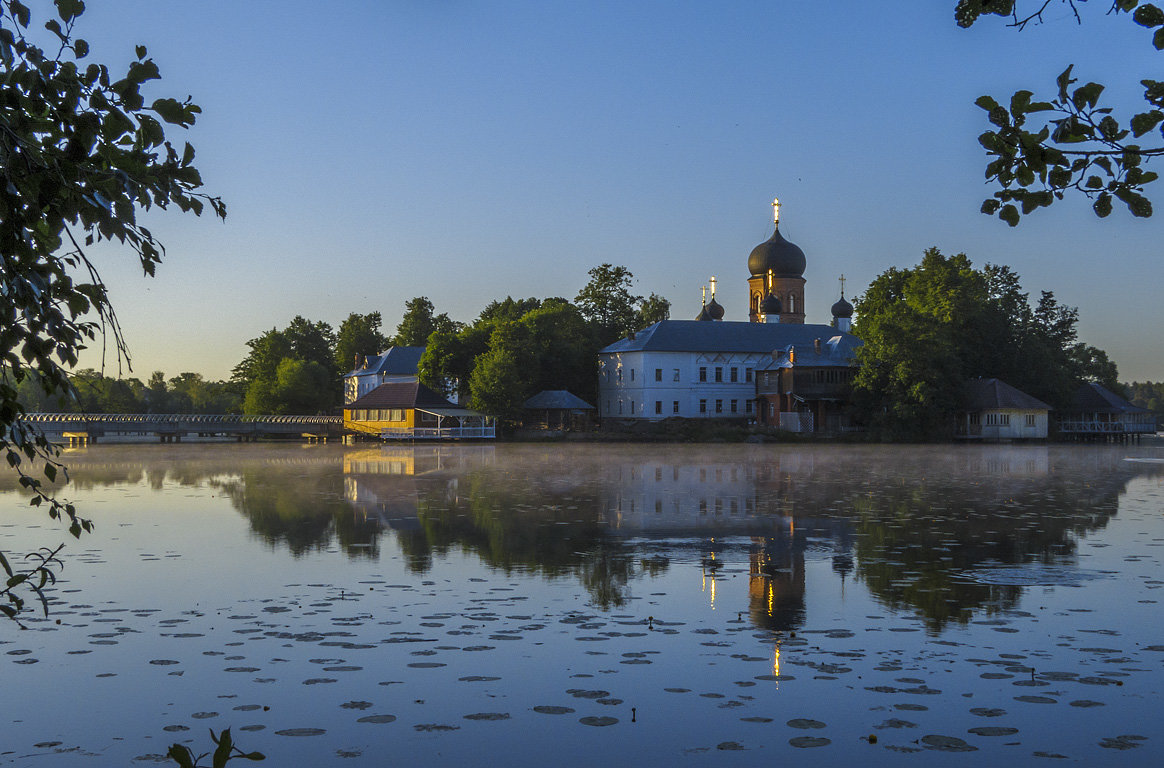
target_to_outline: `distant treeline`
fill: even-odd
[[[489,303],[471,324],[455,322],[423,295],[408,300],[394,336],[382,334],[382,313],[351,314],[335,330],[330,324],[297,316],[283,329],[274,328],[247,342],[250,352],[234,368],[229,381],[209,381],[196,373],[183,373],[167,380],[163,372],[156,372],[144,383],[138,378],[115,378],[87,368],[71,376],[75,392],[70,396],[48,397],[30,375],[17,385],[18,399],[27,412],[319,414],[335,413],[342,402],[342,377],[356,366],[356,361],[394,346],[430,346],[421,366],[421,377],[438,389],[457,387],[468,403],[494,414],[512,417],[523,400],[542,389],[568,389],[587,400],[595,397],[597,349],[669,315],[669,301],[653,293],[646,298],[631,293],[633,275],[624,267],[603,264],[590,270],[590,280],[573,301],[559,298],[506,299]]]
[[[1133,404],[1151,410],[1156,416],[1157,424],[1164,424],[1164,382],[1134,382],[1122,384],[1126,395]]]
[[[75,392],[71,395],[46,395],[35,376],[27,376],[17,387],[19,401],[27,412],[88,413],[164,413],[229,414],[242,412],[242,394],[237,384],[227,381],[206,381],[201,374],[186,372],[167,380],[163,372],[157,370],[144,384],[139,378],[113,378],[91,369],[82,369],[70,377]]]

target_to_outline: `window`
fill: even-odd
[[[707,399],[699,399],[699,413],[704,414],[707,412]]]
[[[969,414],[968,422],[972,425],[979,425],[981,421],[981,414],[976,412]]]
[[[720,383],[723,381],[723,371],[722,367],[715,367],[715,382]]]
[[[745,402],[745,412],[750,415],[753,411],[753,403],[750,399]]]
[[[609,414],[611,413],[611,403],[609,399],[606,402],[605,407],[606,413]]]
[[[404,421],[404,414],[402,409],[392,409],[390,421]]]
[[[734,383],[738,382],[738,369],[735,367],[731,367],[730,372],[730,382]]]
[[[749,368],[745,368],[745,382],[750,384],[753,380],[753,369]]]
[[[635,401],[632,399],[630,402],[630,415],[634,415],[635,411]]]
[[[1009,414],[988,413],[986,416],[986,426],[1009,426]]]
[[[630,380],[632,383],[635,379],[635,373],[634,368],[630,369]]]
[[[618,403],[618,411],[619,415],[621,415],[623,411],[623,404],[621,398]]]
[[[680,382],[680,369],[676,368],[677,369],[673,369],[673,382]]]
[[[622,370],[620,367],[616,372],[616,381],[621,384],[623,378],[622,374]]]
[[[673,401],[673,408],[672,412],[675,414],[679,414],[679,401]]]
[[[699,382],[707,382],[707,367],[699,367]]]
[[[655,414],[662,414],[662,401],[655,401]]]
[[[655,382],[662,382],[662,368],[655,368]]]
[[[715,401],[715,412],[718,414],[723,412],[723,402],[720,398]]]
[[[1036,427],[1036,414],[1027,414],[1025,417],[1025,422],[1027,427]]]
[[[738,401],[733,398],[730,402],[730,412],[734,414],[738,412],[738,407],[737,405]]]

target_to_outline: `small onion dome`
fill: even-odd
[[[774,294],[768,293],[759,305],[760,313],[766,316],[773,316],[781,314],[783,309],[781,300]]]
[[[722,320],[724,315],[724,308],[716,302],[714,295],[704,308],[710,320],[717,321]]]
[[[832,306],[831,311],[832,316],[836,318],[851,318],[854,312],[854,308],[843,296]]]
[[[806,259],[804,253],[799,247],[785,239],[780,233],[777,227],[770,239],[753,248],[747,262],[751,276],[765,276],[770,269],[776,277],[802,277],[806,267]]]
[[[700,312],[695,319],[697,321],[710,321],[713,319],[708,311],[708,307],[705,303],[701,308]]]

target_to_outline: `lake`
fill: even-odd
[[[368,447],[204,444],[200,445],[101,445],[65,452],[72,481],[60,491],[96,523],[94,532],[67,544],[47,617],[28,613],[26,630],[0,623],[3,698],[0,765],[102,766],[159,764],[171,742],[210,752],[209,730],[229,729],[243,749],[265,752],[268,765],[344,765],[589,766],[753,765],[774,759],[824,764],[998,765],[1052,762],[1145,765],[1164,761],[1164,723],[1158,715],[1164,688],[1164,549],[1164,447],[1143,446],[493,445]],[[67,538],[5,475],[0,476],[0,548],[11,556]]]

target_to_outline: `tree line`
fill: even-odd
[[[1092,380],[1120,393],[1117,366],[1102,350],[1077,340],[1078,309],[1061,304],[1050,291],[1043,291],[1033,304],[1011,267],[989,264],[978,270],[963,253],[948,257],[931,247],[916,268],[891,268],[876,278],[855,304],[857,319],[852,330],[865,344],[859,351],[853,396],[855,414],[875,435],[892,440],[926,440],[950,438],[965,382],[975,377],[998,378],[1058,410],[1066,407],[1079,384]]]
[[[295,316],[285,328],[273,328],[246,342],[249,352],[233,369],[230,380],[212,381],[189,371],[169,379],[159,370],[147,380],[107,376],[88,368],[71,375],[72,392],[47,391],[34,374],[12,383],[26,412],[318,414],[335,412],[342,403],[342,376],[359,366],[361,360],[395,346],[428,347],[421,361],[421,379],[432,388],[492,414],[513,418],[524,400],[541,389],[566,389],[589,401],[596,397],[596,356],[599,348],[669,315],[669,301],[655,294],[644,297],[632,293],[633,274],[624,267],[604,264],[589,270],[590,280],[573,301],[562,298],[493,300],[471,324],[454,321],[423,295],[408,300],[394,335],[384,335],[382,313],[352,313],[335,329],[326,322]]]

